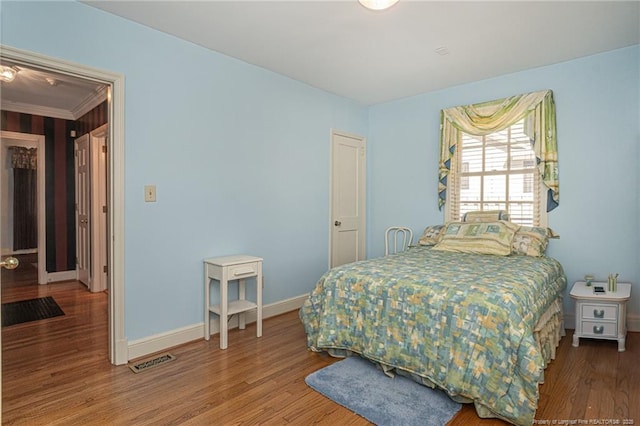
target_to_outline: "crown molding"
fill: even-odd
[[[99,105],[107,99],[108,90],[107,86],[101,86],[98,90],[89,96],[74,108],[70,113],[77,119],[81,117]]]
[[[2,100],[1,107],[2,110],[48,117],[70,120],[75,120],[76,118],[71,112],[63,109],[53,108],[17,102],[12,102]]]
[[[75,121],[99,105],[107,99],[107,86],[103,86],[98,90],[89,96],[80,103],[71,111],[63,109],[48,107],[25,103],[2,100],[1,105],[2,110],[29,114]]]

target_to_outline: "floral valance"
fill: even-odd
[[[552,90],[544,90],[483,103],[448,108],[441,111],[441,137],[439,171],[439,204],[440,210],[446,204],[447,183],[455,150],[462,138],[462,133],[481,136],[504,130],[524,118],[524,131],[530,138],[536,157],[538,170],[544,184],[548,188],[547,211],[553,210],[559,203],[558,161],[557,148],[555,106]]]
[[[15,169],[37,169],[37,148],[30,148],[19,146],[9,146],[9,153],[11,160],[11,167]]]

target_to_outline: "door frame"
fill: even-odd
[[[3,151],[4,149],[4,140],[7,139],[17,140],[30,143],[29,146],[35,145],[37,149],[37,203],[37,245],[38,285],[47,284],[48,280],[46,265],[46,216],[45,193],[45,139],[43,135],[8,131],[0,131],[0,138],[3,142]]]
[[[330,136],[330,171],[329,194],[329,236],[328,259],[328,267],[332,269],[333,257],[333,247],[334,223],[335,219],[333,215],[334,181],[334,151],[335,137],[338,136],[359,140],[362,144],[362,148],[364,151],[360,182],[361,182],[360,194],[361,196],[359,201],[361,208],[361,232],[359,238],[359,245],[361,248],[363,258],[366,258],[366,167],[367,159],[366,138],[362,136],[334,129],[331,129]]]
[[[110,136],[107,142],[108,180],[109,187],[107,191],[108,205],[109,243],[108,254],[109,322],[109,358],[111,363],[117,365],[127,364],[128,358],[128,344],[125,335],[124,309],[125,303],[124,244],[124,180],[125,170],[124,109],[125,79],[124,75],[87,66],[15,48],[0,44],[0,56],[15,63],[47,70],[101,83],[108,87],[109,129],[108,133]]]

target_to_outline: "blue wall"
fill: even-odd
[[[265,304],[308,293],[327,266],[330,128],[334,128],[368,137],[368,254],[373,257],[383,253],[383,229],[392,224],[410,225],[417,234],[427,225],[444,221],[436,199],[439,111],[446,107],[489,100],[534,90],[553,89],[557,106],[560,159],[561,205],[550,214],[550,224],[562,237],[550,243],[549,254],[561,260],[571,282],[590,271],[603,278],[610,272],[620,272],[620,278],[637,283],[629,310],[636,316],[640,314],[640,207],[639,46],[367,107],[75,2],[1,2],[2,44],[126,75],[126,153],[125,222],[126,336],[130,341],[203,322],[202,258],[241,252],[265,257]],[[143,186],[157,184],[157,203],[143,203]],[[169,82],[165,70],[179,68],[183,77]],[[619,182],[617,188],[607,184],[607,178]]]
[[[366,137],[368,110],[359,104],[106,13],[80,3],[72,2],[2,2],[2,44],[126,75],[125,114],[125,287],[125,334],[130,341],[203,322],[203,258],[241,253],[264,257],[265,304],[308,293],[328,265],[330,129],[334,128]],[[157,203],[145,203],[143,187],[149,183],[157,186]],[[178,69],[180,73],[173,82],[169,78]]]
[[[444,219],[437,206],[437,172],[439,149],[439,113],[442,108],[491,100],[517,94],[552,88],[556,100],[560,170],[560,206],[549,214],[549,224],[562,238],[550,242],[548,253],[562,262],[570,284],[590,272],[603,279],[611,272],[619,272],[621,281],[630,281],[635,284],[627,310],[637,318],[640,313],[640,124],[640,46],[632,47],[545,67],[533,69],[370,107],[369,145],[368,244],[370,256],[380,255],[383,251],[383,230],[393,224],[410,225],[418,235],[427,225],[442,223]],[[567,312],[571,312],[572,303],[568,296],[565,301]]]

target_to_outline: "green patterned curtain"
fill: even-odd
[[[446,203],[448,178],[450,173],[452,159],[463,133],[482,136],[503,130],[522,119],[525,120],[525,132],[530,137],[537,161],[537,166],[544,184],[548,188],[547,211],[553,210],[559,203],[559,190],[555,106],[552,90],[548,90],[519,95],[488,102],[445,109],[441,111],[441,137],[438,192],[440,210]]]

